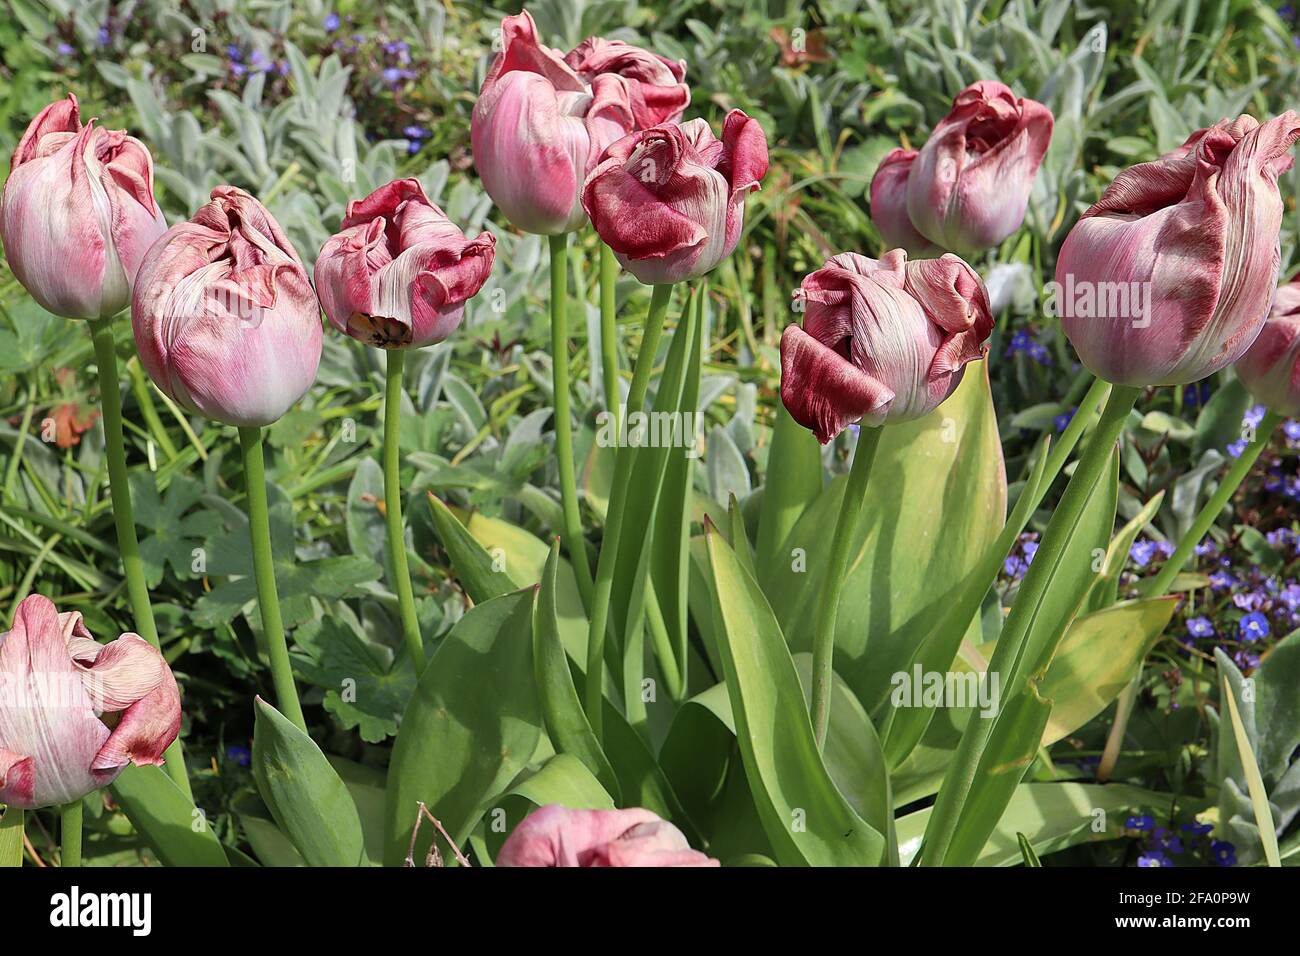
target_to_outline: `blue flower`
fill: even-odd
[[[1137,862],[1137,867],[1170,867],[1174,864],[1164,854],[1157,851],[1147,851],[1140,855]]]
[[[1215,630],[1213,624],[1207,617],[1202,616],[1198,616],[1187,620],[1187,630],[1190,635],[1195,638],[1205,638],[1215,636]]]
[[[1182,825],[1181,829],[1194,835],[1201,836],[1207,835],[1213,831],[1213,825],[1201,823],[1191,822]]]
[[[1134,542],[1130,549],[1129,555],[1132,561],[1139,567],[1146,567],[1150,562],[1154,556],[1156,551],[1156,542],[1145,539]]]
[[[1217,554],[1217,547],[1212,538],[1206,536],[1194,547],[1194,554],[1197,556],[1211,556]]]
[[[1211,850],[1215,863],[1220,866],[1233,866],[1237,862],[1234,845],[1227,841],[1213,840],[1211,844]]]
[[[1209,382],[1204,382],[1197,384],[1192,384],[1187,386],[1184,391],[1184,403],[1190,407],[1196,407],[1202,405],[1209,399],[1211,392],[1211,388]]]
[[[76,51],[74,47],[65,42],[61,42],[56,46],[56,51],[59,55],[64,57],[73,55]]]
[[[1242,618],[1239,623],[1239,628],[1242,640],[1253,642],[1269,635],[1270,631],[1268,619],[1264,614],[1258,611],[1253,611]]]
[[[242,62],[242,52],[238,46],[232,43],[227,48],[227,53],[230,60],[237,62]]]
[[[1300,586],[1295,583],[1290,583],[1280,592],[1278,596],[1282,603],[1291,611],[1300,610]]]
[[[340,19],[337,13],[330,12],[323,20],[323,26],[326,32],[333,32],[338,29],[340,23]]]
[[[1284,436],[1290,441],[1300,441],[1300,420],[1292,419],[1284,423],[1282,428]]]
[[[420,140],[412,139],[407,141],[407,149],[409,154],[415,154],[422,148],[423,144]]]
[[[1255,430],[1261,424],[1267,412],[1265,406],[1261,404],[1257,404],[1247,411],[1244,416],[1242,421],[1242,425]]]
[[[1068,427],[1077,411],[1077,406],[1072,408],[1067,412],[1061,413],[1054,418],[1054,425],[1057,432],[1062,432]]]
[[[1237,579],[1231,574],[1225,571],[1220,570],[1214,572],[1209,575],[1208,580],[1212,590],[1225,590],[1230,588],[1238,583]]]
[[[1252,670],[1259,666],[1260,656],[1257,654],[1243,650],[1239,650],[1234,653],[1233,658],[1234,662],[1240,670],[1245,671]]]
[[[417,125],[407,125],[402,131],[404,136],[410,139],[426,139],[432,134],[427,128]]]
[[[1182,840],[1175,832],[1163,827],[1157,827],[1153,834],[1155,842],[1159,845],[1160,849],[1173,855],[1181,855],[1184,851]]]
[[[1146,831],[1151,830],[1154,826],[1154,819],[1149,815],[1142,815],[1130,816],[1125,823],[1125,829],[1129,830]]]
[[[97,36],[97,41],[100,46],[105,47],[111,43],[111,33],[108,26],[104,25],[99,28]]]
[[[247,747],[235,745],[229,745],[226,749],[226,754],[227,758],[235,762],[240,766],[247,767],[251,765],[251,751]]]
[[[1229,444],[1226,448],[1227,454],[1234,459],[1240,458],[1248,446],[1248,442],[1243,439],[1240,439]]]
[[[1040,544],[1035,541],[1025,541],[1022,545],[1022,549],[1025,559],[1026,566],[1032,563]]]
[[[1026,571],[1028,566],[1024,559],[1016,555],[1012,555],[1005,558],[1003,571],[1008,577],[1015,578],[1021,578]]]

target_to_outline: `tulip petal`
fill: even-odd
[[[81,128],[78,102],[74,94],[68,93],[65,99],[54,102],[44,108],[29,124],[11,157],[11,172],[38,155],[41,140],[53,133],[67,133],[76,134]]]
[[[163,754],[178,735],[181,724],[179,689],[170,668],[164,664],[156,688],[126,708],[110,736],[94,758],[92,766],[96,771],[113,772],[131,763],[138,765],[160,765],[164,763]]]
[[[615,810],[572,810],[552,803],[533,811],[514,830],[503,845],[495,862],[501,867],[689,866],[718,865],[702,854],[690,849],[680,831],[648,810],[638,808]]]
[[[781,342],[782,375],[781,384],[782,401],[796,422],[812,430],[820,443],[826,444],[848,425],[861,420],[873,425],[883,421],[895,396],[891,389],[868,375],[833,349],[829,348],[793,324],[784,331]]]
[[[82,669],[84,686],[96,711],[102,713],[122,711],[154,691],[162,681],[167,667],[159,651],[137,635],[128,633],[105,645],[81,637],[68,646],[75,663]]]
[[[0,748],[0,804],[9,805],[20,808],[28,808],[34,805],[35,770],[32,758]]]

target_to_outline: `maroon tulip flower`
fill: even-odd
[[[30,595],[19,604],[12,630],[0,635],[0,803],[26,809],[68,804],[113,781],[128,764],[161,765],[163,752],[176,739],[181,723],[180,695],[173,674],[160,652],[136,634],[124,634],[106,645],[95,642],[77,612],[59,613],[52,601],[40,595]]]
[[[82,127],[76,97],[71,95],[46,107],[29,125],[13,155],[0,209],[0,236],[10,268],[36,301],[49,311],[68,318],[97,319],[110,317],[129,306],[133,279],[147,250],[167,227],[153,194],[153,162],[145,146],[122,131],[111,131],[95,126],[94,119]]]
[[[1272,311],[1258,337],[1234,367],[1238,376],[1253,396],[1271,410],[1284,417],[1300,417],[1300,273],[1277,291]]]
[[[288,237],[264,206],[241,188],[220,185],[192,219],[172,227],[148,252],[137,276],[131,320],[142,365],[161,390],[183,407],[217,421],[239,426],[263,426],[275,422],[304,395],[315,379],[321,353],[322,333],[318,303],[304,268]]]
[[[427,198],[417,179],[405,179],[386,184],[364,199],[350,202],[339,233],[330,238],[322,248],[314,269],[316,290],[327,318],[338,331],[368,344],[387,349],[418,348],[445,340],[460,324],[466,301],[479,291],[490,274],[495,256],[495,237],[486,231],[470,240]]]
[[[883,158],[872,179],[870,187],[871,217],[887,246],[891,248],[902,248],[913,258],[937,256],[943,252],[920,233],[913,226],[907,211],[907,182],[918,151],[896,148]]]
[[[1178,385],[1198,381],[1239,359],[1258,336],[1273,302],[1279,271],[1279,235],[1284,208],[1277,180],[1293,163],[1288,151],[1300,136],[1300,119],[1294,111],[1262,124],[1247,115],[1196,132],[1177,150],[1122,172],[1068,234],[1058,257],[1053,308],[1084,365],[1101,378],[1125,386]]]
[[[719,866],[718,862],[691,848],[680,830],[646,809],[604,810],[571,810],[553,803],[533,811],[513,831],[502,847],[495,862],[499,867],[698,867]]]
[[[854,421],[872,426],[920,418],[940,405],[958,386],[967,363],[982,357],[994,324],[986,291],[978,275],[964,261],[949,253],[937,259],[909,261],[902,250],[893,250],[877,261],[850,252],[833,257],[820,269],[806,277],[798,294],[805,307],[804,325],[786,327],[781,344],[783,402],[795,421],[811,429],[823,445]]]
[[[761,126],[740,110],[733,110],[725,119],[721,140],[715,137],[707,122],[699,118],[683,124],[667,124],[631,134],[611,145],[583,188],[582,202],[596,231],[627,270],[645,284],[669,284],[696,278],[710,271],[733,251],[739,240],[747,194],[758,188],[768,166],[767,141]]]
[[[602,74],[616,74],[627,81],[636,128],[645,129],[662,124],[679,122],[690,101],[690,90],[685,81],[686,61],[672,61],[636,46],[620,41],[593,37],[585,40],[565,56],[565,61],[585,82],[592,83]]]
[[[983,80],[968,87],[958,94],[948,115],[937,124],[912,166],[907,181],[907,209],[913,226],[923,236],[940,247],[964,256],[996,246],[1021,226],[1037,171],[1051,141],[1053,115],[1042,103],[1018,97],[1003,83]]]

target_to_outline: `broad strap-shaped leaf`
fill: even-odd
[[[811,431],[795,422],[783,405],[778,401],[775,410],[775,422],[770,445],[757,534],[757,562],[762,580],[766,582],[772,578],[778,564],[789,565],[789,555],[782,553],[781,546],[804,513],[822,492],[823,476],[820,446]]]
[[[400,865],[406,857],[421,801],[437,817],[458,845],[462,846],[488,804],[502,793],[533,756],[541,736],[543,722],[532,657],[532,587],[487,600],[470,610],[450,631],[431,658],[406,709],[395,742],[389,768],[385,838],[385,865]],[[424,827],[415,852],[422,859],[431,838]]]
[[[259,697],[255,702],[255,724],[253,748],[253,773],[263,800],[281,830],[290,840],[308,865],[349,867],[367,864],[360,818],[346,786],[318,746],[309,736]]]
[[[131,766],[122,771],[111,787],[114,797],[143,839],[166,866],[186,866],[223,867],[229,864],[220,842],[211,829],[205,816],[159,766]]]
[[[858,815],[837,788],[817,748],[798,675],[778,623],[757,583],[743,570],[735,554],[715,528],[706,523],[706,535],[714,585],[719,646],[745,773],[765,831],[782,865],[880,865],[886,854],[886,838]]]
[[[555,803],[571,809],[615,809],[616,803],[583,763],[575,756],[561,753],[553,756],[537,771],[522,775],[487,813],[485,846],[493,860],[508,836],[527,814],[539,807]]]
[[[545,567],[534,610],[533,641],[536,678],[546,730],[557,753],[570,754],[579,759],[616,801],[620,794],[618,781],[585,715],[559,635],[556,611],[557,570],[559,562],[559,540],[553,545]]]
[[[1118,451],[1111,450],[1099,479],[1085,491],[1073,523],[1054,527],[1063,537],[1058,563],[1046,564],[1041,548],[1031,572],[1042,576],[1043,588],[1021,587],[988,668],[988,680],[997,679],[995,715],[969,720],[941,788],[926,836],[944,850],[927,849],[924,861],[930,865],[972,865],[1034,758],[1051,710],[1051,702],[1043,697],[1040,686],[1060,642],[1079,609],[1101,566],[1095,555],[1103,555],[1114,525],[1118,488]]]

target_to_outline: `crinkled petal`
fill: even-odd
[[[811,430],[822,444],[826,444],[848,425],[858,421],[873,425],[883,423],[895,395],[887,386],[868,375],[834,349],[829,348],[793,324],[784,331],[781,343],[782,374],[781,395],[783,403],[795,421]]]

